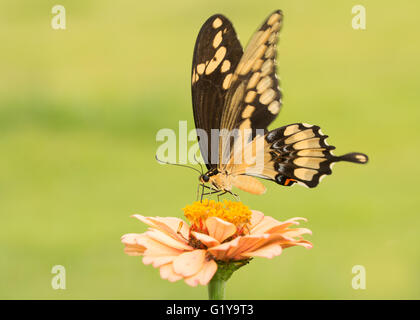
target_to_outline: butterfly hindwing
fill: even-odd
[[[238,64],[243,52],[242,47],[238,39],[235,31],[230,21],[222,15],[218,14],[212,16],[205,22],[200,31],[196,41],[193,58],[192,73],[192,98],[195,124],[197,129],[201,129],[207,135],[205,140],[197,131],[201,152],[206,164],[209,169],[216,167],[216,161],[212,164],[212,159],[217,159],[217,154],[212,156],[212,152],[217,153],[217,148],[212,148],[211,137],[211,129],[219,129],[226,96],[232,75]]]
[[[284,185],[289,186],[296,182],[311,188],[316,187],[323,177],[332,173],[332,166],[335,162],[344,161],[358,163],[366,163],[368,159],[366,155],[359,153],[351,153],[341,156],[336,156],[331,153],[336,148],[327,144],[326,140],[328,136],[323,134],[319,126],[300,123],[296,123],[270,131],[265,138],[268,148],[265,149],[269,152],[270,159],[265,165],[265,171],[272,174],[268,176],[278,183]]]
[[[342,156],[334,156],[331,151],[336,148],[327,144],[326,140],[328,136],[323,134],[319,126],[300,123],[296,123],[278,128],[269,132],[264,137],[257,137],[253,142],[246,146],[244,152],[248,152],[247,148],[252,148],[264,153],[263,161],[246,164],[234,165],[230,167],[232,175],[249,175],[275,181],[275,182],[284,186],[290,186],[296,183],[312,188],[317,186],[323,177],[332,173],[332,166],[335,162],[344,161],[364,164],[368,161],[368,157],[364,154],[360,153],[349,153]],[[261,142],[260,147],[256,146]]]

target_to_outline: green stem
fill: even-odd
[[[216,272],[211,280],[208,285],[209,300],[224,300],[225,296],[225,291],[226,283],[234,272],[243,266],[249,263],[250,259],[235,261],[230,262],[216,261],[218,268]]]
[[[226,281],[219,277],[213,277],[213,279],[209,282],[208,286],[208,290],[209,300],[224,300],[225,295],[225,291]]]

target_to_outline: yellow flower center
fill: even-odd
[[[249,208],[241,202],[226,201],[220,202],[206,199],[201,202],[197,201],[192,204],[187,206],[183,209],[185,217],[195,226],[200,229],[205,228],[203,224],[208,217],[217,217],[233,224],[239,228],[250,222],[251,216],[252,214]]]

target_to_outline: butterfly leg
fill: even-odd
[[[227,191],[224,191],[224,192],[218,195],[217,196],[218,202],[220,202],[220,196],[221,196],[227,193]]]
[[[204,193],[203,192],[202,197],[206,195],[210,195],[215,194],[222,192],[222,190],[215,190],[210,192]]]
[[[196,197],[196,201],[198,201],[199,193],[200,184],[197,185]]]
[[[204,188],[211,189],[211,188],[203,184],[201,184],[199,183],[197,187],[196,197],[196,201],[198,201],[199,193],[199,189],[201,185],[203,188],[204,190]],[[204,192],[203,190],[202,194]]]
[[[207,186],[204,184],[199,184],[197,190],[197,202],[198,200],[198,196],[199,190],[198,192],[200,185],[202,188],[202,190],[200,202],[203,200],[203,196],[207,194],[204,194],[204,188],[212,190],[215,190],[211,188],[212,187]]]
[[[231,194],[234,198],[235,196],[236,201],[240,201],[240,199],[239,195],[227,190],[226,191],[226,192]]]

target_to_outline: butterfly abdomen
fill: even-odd
[[[240,175],[235,177],[234,177],[232,181],[234,186],[246,192],[253,194],[259,195],[265,193],[266,189],[264,185],[258,180],[255,178],[250,176]]]

